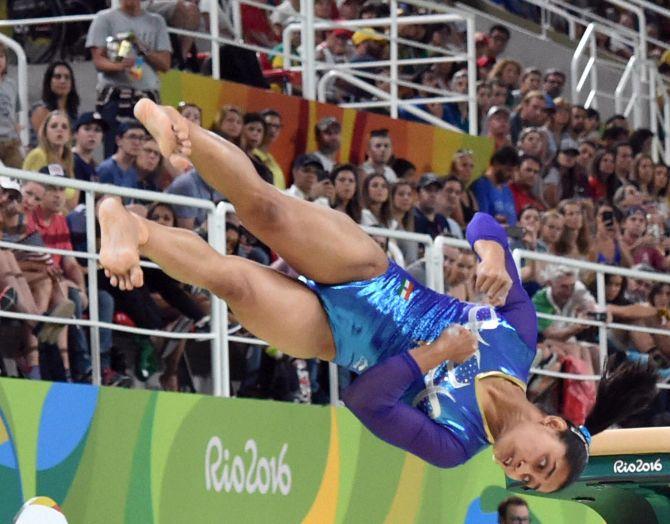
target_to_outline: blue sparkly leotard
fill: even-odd
[[[504,306],[497,308],[464,302],[447,295],[438,294],[420,284],[401,268],[391,262],[385,274],[369,280],[336,285],[323,285],[307,280],[307,285],[318,295],[328,316],[336,346],[336,363],[363,374],[343,393],[344,402],[373,433],[390,443],[413,453],[438,466],[451,467],[466,461],[489,443],[491,439],[479,408],[475,388],[477,380],[495,373],[525,388],[535,351],[537,328],[535,310],[521,284],[508,247],[506,233],[490,215],[478,213],[469,224],[466,233],[471,246],[478,240],[494,240],[505,249],[507,270],[514,283]],[[434,341],[450,324],[463,324],[476,333],[479,343],[475,355],[459,366],[447,361],[424,375],[408,352],[420,343]]]

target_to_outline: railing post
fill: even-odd
[[[30,127],[28,116],[29,106],[28,91],[27,62],[26,53],[16,41],[0,32],[0,41],[13,50],[17,57],[17,77],[19,105],[20,106],[19,117],[19,122],[21,129],[19,133],[20,139],[23,145],[27,146],[29,142],[29,131]]]
[[[228,341],[228,322],[227,305],[212,292],[211,317],[210,325],[212,333],[216,335],[211,342],[212,379],[213,393],[216,396],[230,397]],[[225,204],[220,203],[215,210],[208,215],[208,227],[210,244],[218,252],[225,255]]]
[[[233,23],[234,33],[234,39],[239,42],[243,42],[243,32],[241,10],[240,0],[232,0],[231,4],[232,8]],[[217,0],[213,0],[215,4]]]
[[[393,119],[398,117],[398,85],[397,83],[399,74],[398,69],[398,29],[397,0],[391,0],[390,5],[391,14],[390,33],[390,74],[390,95],[391,95],[390,115]]]
[[[595,31],[591,31],[590,36],[590,57],[593,64],[590,72],[591,80],[591,92],[589,96],[593,101],[591,105],[587,99],[586,106],[587,108],[592,106],[594,109],[598,109],[597,91],[598,87],[597,70],[598,63],[597,58],[597,45],[595,35]]]
[[[339,376],[338,367],[334,362],[329,362],[328,366],[329,374],[329,390],[330,404],[333,406],[337,406],[339,403]]]
[[[211,43],[211,52],[212,74],[213,78],[220,79],[220,45],[218,40],[219,36],[219,9],[218,0],[209,0],[209,26],[210,34],[212,38]],[[232,5],[234,21],[236,12],[239,20],[239,0],[235,0],[233,7]],[[239,28],[235,27],[236,34],[235,38],[242,34],[237,32]]]
[[[647,69],[649,74],[647,78],[649,83],[649,113],[650,125],[649,127],[655,137],[658,137],[658,117],[657,94],[657,71],[655,65],[645,61],[648,65]],[[656,139],[652,148],[652,157],[655,163],[659,159],[658,142]]]
[[[478,133],[478,109],[476,95],[477,72],[476,61],[475,30],[475,22],[473,14],[468,14],[466,20],[467,59],[468,69],[468,95],[469,99],[468,104],[469,133],[476,136]]]
[[[302,73],[302,77],[303,97],[309,100],[313,100],[316,98],[315,59],[315,33],[314,2],[309,0],[301,0],[300,4],[302,17],[301,20],[301,51],[302,63],[301,67]],[[288,68],[285,63],[285,68]]]
[[[88,288],[89,310],[89,319],[94,322],[99,322],[98,281],[97,277],[98,273],[96,260],[89,258],[87,262]],[[96,254],[96,213],[94,191],[85,191],[85,209],[87,244],[87,252],[90,254]],[[101,370],[100,337],[99,327],[96,324],[90,327],[89,347],[91,354],[91,361],[92,385],[101,386]]]
[[[604,367],[607,356],[608,345],[607,340],[607,320],[598,328],[599,336],[599,354],[600,372],[604,372]],[[606,304],[605,283],[605,277],[603,271],[598,271],[596,274],[597,303],[600,311],[606,311],[607,303]]]

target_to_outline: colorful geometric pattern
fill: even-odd
[[[220,399],[206,396],[125,390],[9,379],[0,379],[0,437],[0,522],[10,522],[25,500],[39,494],[56,500],[70,523],[122,523],[227,522],[231,521],[336,523],[357,522],[486,522],[506,494],[502,472],[492,461],[490,451],[484,451],[463,467],[442,471],[381,441],[365,430],[346,409],[238,399]],[[603,521],[583,505],[529,497],[535,522],[599,524]]]
[[[368,138],[370,131],[383,128],[388,129],[393,142],[395,156],[413,161],[419,173],[431,171],[439,175],[448,175],[454,153],[460,149],[471,149],[474,153],[475,166],[474,171],[475,177],[481,174],[487,166],[493,150],[493,143],[487,138],[439,129],[433,126],[395,119],[382,115],[326,104],[234,83],[172,70],[161,76],[161,98],[163,103],[175,106],[181,101],[197,101],[203,110],[203,127],[209,128],[219,108],[226,104],[233,104],[249,112],[272,108],[278,110],[283,117],[281,134],[270,150],[288,177],[291,172],[291,163],[298,154],[316,150],[315,124],[324,117],[335,117],[342,123],[342,145],[338,161],[359,164],[364,161]]]

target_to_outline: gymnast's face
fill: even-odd
[[[570,466],[566,459],[566,446],[560,439],[560,433],[567,429],[567,424],[562,418],[554,416],[544,416],[540,421],[526,421],[519,423],[499,436],[493,447],[494,459],[503,469],[508,477],[521,482],[525,485],[538,491],[546,493],[556,491],[566,480],[570,472]]]

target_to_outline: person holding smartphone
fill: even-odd
[[[631,267],[633,263],[629,250],[621,248],[621,233],[618,222],[616,220],[613,207],[605,201],[598,205],[596,212],[596,233],[594,241],[591,247],[590,259],[594,260],[599,263],[615,265],[627,267]]]

